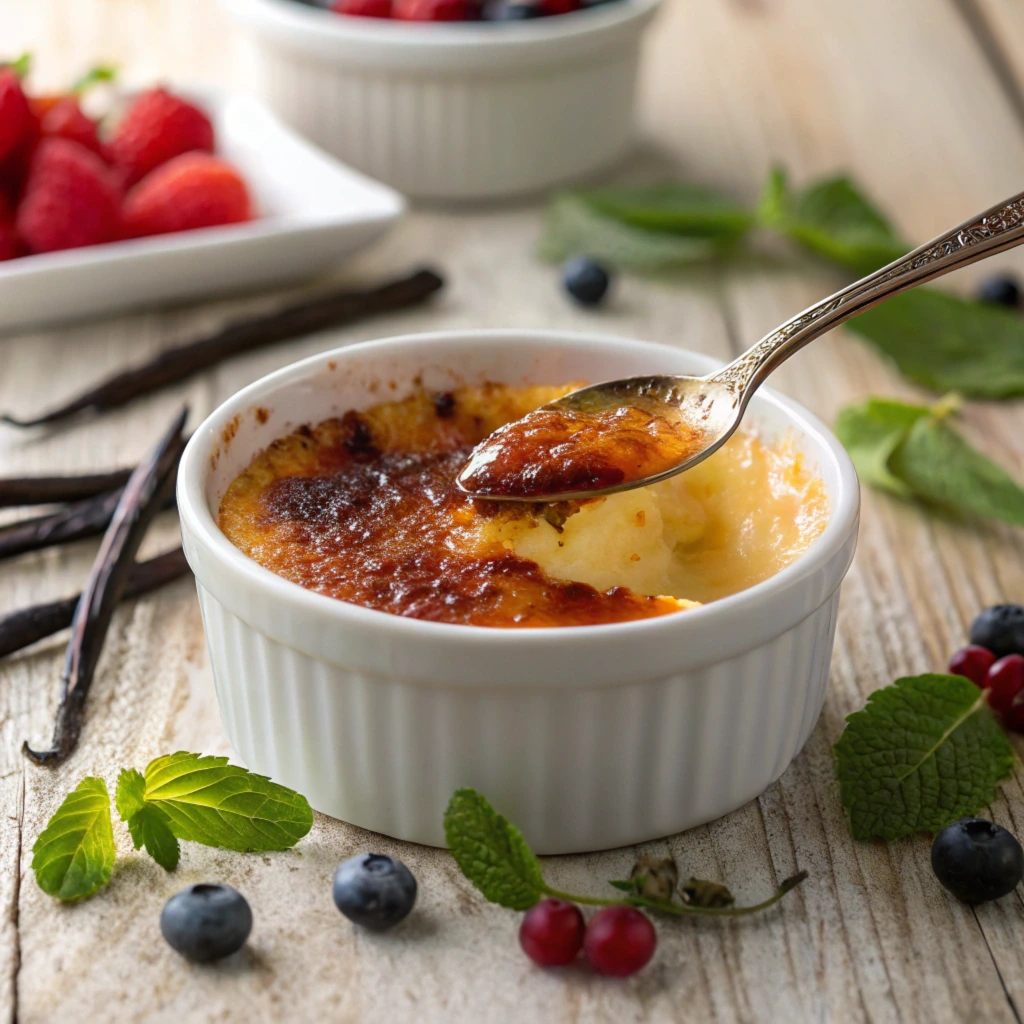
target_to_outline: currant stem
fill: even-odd
[[[652,900],[639,896],[623,899],[578,896],[562,892],[545,886],[544,891],[548,896],[580,904],[598,906],[640,906],[653,910],[678,916],[701,915],[727,917],[743,916],[765,910],[773,905],[808,877],[807,871],[802,871],[797,874],[784,880],[772,896],[755,905],[743,907],[718,908],[700,907],[678,903]]]

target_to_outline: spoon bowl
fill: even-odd
[[[487,500],[549,502],[593,498],[660,482],[701,462],[720,448],[736,430],[753,393],[778,365],[812,341],[848,319],[898,293],[1024,242],[1024,196],[1022,192],[818,302],[778,327],[721,370],[705,377],[658,375],[634,377],[597,384],[574,391],[497,430],[475,448],[456,482],[465,494]]]

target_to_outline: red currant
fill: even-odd
[[[975,645],[969,645],[956,652],[952,657],[949,664],[949,673],[966,677],[981,688],[985,688],[988,671],[996,659],[995,654],[986,648]]]
[[[614,906],[602,909],[588,923],[584,940],[584,948],[588,959],[595,969],[604,974],[622,977],[633,974],[646,965],[653,955],[657,940],[655,928],[649,919],[634,907]]]
[[[337,13],[346,15],[379,18],[392,18],[392,5],[391,0],[335,0],[331,5],[331,10]]]
[[[519,938],[522,948],[533,961],[542,966],[559,966],[569,963],[575,958],[583,943],[585,924],[582,913],[576,905],[560,899],[546,898],[526,912],[520,928]]]
[[[1010,654],[994,663],[989,669],[986,681],[986,688],[989,692],[988,700],[991,707],[996,711],[1003,714],[1009,711],[1015,698],[1024,688],[1024,657],[1018,654]]]

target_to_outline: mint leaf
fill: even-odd
[[[117,79],[117,68],[110,65],[97,65],[78,78],[71,87],[70,93],[80,95],[97,84],[111,82]]]
[[[574,191],[573,195],[603,215],[632,226],[650,231],[673,233],[697,237],[735,239],[752,227],[755,218],[751,212],[723,196],[702,186],[672,182],[659,184]]]
[[[890,459],[892,471],[920,496],[960,515],[997,519],[1019,526],[1024,526],[1024,491],[1002,468],[972,447],[943,420],[930,415],[918,421]]]
[[[289,849],[311,829],[313,820],[312,811],[306,799],[293,791],[237,766],[228,765],[225,757],[202,756],[185,751],[154,759],[145,770],[145,804],[157,807],[168,819],[170,829],[177,838],[241,852],[281,850]]]
[[[786,172],[779,167],[772,171],[759,205],[758,220],[765,226],[777,230],[811,252],[860,273],[867,273],[892,261],[906,253],[909,247],[900,240],[887,220],[868,199],[863,196],[848,178],[836,177],[814,183],[798,193],[789,188]]]
[[[120,817],[128,825],[136,851],[144,846],[152,858],[169,871],[173,871],[179,861],[180,851],[178,841],[173,832],[169,818],[157,805],[145,803],[145,777],[137,769],[123,769],[118,778],[115,801]]]
[[[145,777],[136,769],[122,769],[118,777],[115,792],[115,805],[122,820],[127,823],[145,804]]]
[[[455,792],[445,812],[444,821],[446,840],[461,870],[488,900],[512,909],[525,910],[537,903],[546,891],[537,860],[520,832],[495,810],[483,796],[471,789],[460,789]]]
[[[1017,313],[995,305],[971,301],[929,289],[918,288],[894,297],[850,320],[846,327],[870,342],[891,359],[905,376],[938,392],[955,391],[969,397],[1000,399],[1024,394],[1024,320]]]
[[[173,871],[179,862],[180,852],[179,842],[174,833],[170,819],[158,805],[146,803],[127,821],[136,850],[143,846],[152,858],[167,871]]]
[[[722,249],[713,239],[693,238],[641,229],[605,216],[580,198],[567,194],[556,198],[549,207],[545,219],[545,232],[538,246],[539,257],[551,262],[560,262],[573,256],[586,255],[624,271],[650,274],[672,270],[711,258]]]
[[[869,696],[866,708],[849,716],[845,730],[834,749],[843,805],[849,812],[853,836],[859,840],[875,837],[891,841],[916,832],[936,832],[951,821],[975,813],[996,797],[996,783],[1009,776],[1014,760],[1013,750],[978,688],[964,677],[929,674],[901,679]]]
[[[63,801],[33,845],[32,867],[39,885],[47,893],[65,901],[79,900],[91,896],[109,883],[115,859],[115,850],[108,791],[105,782],[100,778],[86,777]]]
[[[836,434],[847,449],[863,482],[906,498],[913,497],[913,489],[891,471],[889,464],[894,452],[906,439],[910,430],[920,417],[929,415],[929,408],[882,399],[872,398],[861,405],[846,407],[839,412],[835,425]]]
[[[848,451],[863,481],[902,497],[924,500],[959,516],[997,519],[1024,527],[1024,490],[1002,468],[972,447],[947,422],[952,407],[947,399],[933,406],[913,405],[890,400],[870,399],[863,404],[842,409],[835,423],[836,433]]]

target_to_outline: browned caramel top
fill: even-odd
[[[643,596],[621,587],[601,592],[588,584],[552,579],[534,563],[497,544],[481,545],[474,517],[508,515],[507,507],[466,498],[453,482],[473,446],[498,426],[571,389],[488,386],[439,395],[415,394],[403,402],[384,404],[294,432],[270,445],[230,486],[220,507],[219,525],[229,539],[254,560],[283,577],[322,594],[394,614],[442,622],[506,627],[579,625],[618,622],[662,615],[684,607],[674,599]]]
[[[530,499],[565,494],[596,491],[659,474],[675,466],[701,447],[702,436],[660,417],[629,405],[617,409],[592,412],[541,408],[495,432],[476,448],[459,478],[462,487],[476,495]]]

